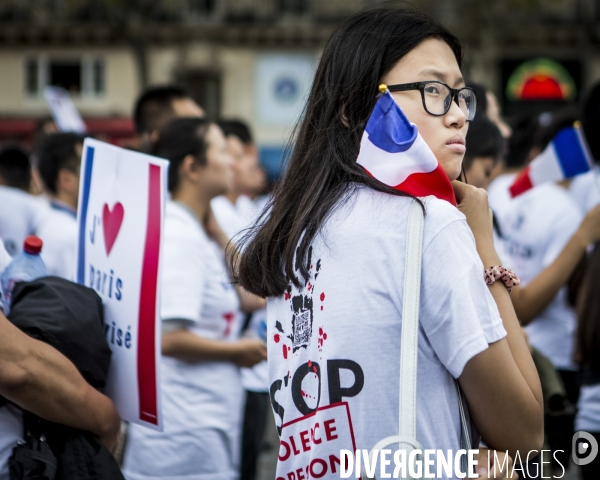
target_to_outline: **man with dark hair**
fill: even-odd
[[[46,116],[39,118],[36,122],[33,134],[34,145],[37,146],[43,137],[47,135],[60,132],[59,131],[54,120],[51,116]]]
[[[569,187],[569,191],[584,214],[600,203],[600,92],[600,81],[594,85],[584,101],[582,111],[582,120],[583,128],[592,156],[596,163],[595,167],[588,173],[575,177],[572,181]]]
[[[21,148],[15,146],[4,148],[0,153],[0,205],[6,208],[0,208],[0,239],[8,253],[13,256],[19,253],[22,249],[24,239],[35,232],[44,213],[47,209],[47,202],[28,193],[31,177],[31,171],[27,154]]]
[[[217,123],[223,131],[226,137],[234,136],[240,141],[241,141],[245,148],[249,148],[254,146],[253,138],[249,127],[246,123],[241,120],[237,119],[229,119],[225,120],[221,120]]]
[[[77,223],[76,219],[79,193],[80,162],[84,138],[80,134],[70,133],[58,133],[45,136],[41,141],[37,149],[38,168],[48,194],[51,207],[38,227],[37,234],[44,242],[42,257],[46,266],[48,274],[62,277],[71,280],[74,276],[74,270],[77,235]]]
[[[178,117],[204,117],[204,111],[184,90],[176,86],[161,86],[148,89],[137,99],[134,109],[133,115],[136,132],[139,140],[140,148],[144,151],[149,151],[151,144],[155,141],[161,128],[171,120]]]
[[[46,207],[46,201],[28,194],[31,181],[31,169],[27,153],[20,147],[14,145],[0,149],[0,204],[7,207],[0,210],[0,238],[10,255],[14,255],[20,252],[25,238],[34,233]]]
[[[11,145],[0,150],[0,184],[19,189],[29,193],[31,179],[31,169],[27,153],[20,147],[16,145]]]

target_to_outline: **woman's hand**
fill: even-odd
[[[478,253],[486,268],[493,265],[500,265],[501,263],[495,251],[493,235],[493,215],[488,203],[487,192],[483,189],[479,188],[457,181],[453,181],[452,184],[456,195],[459,211],[465,215],[468,224],[474,236]]]
[[[238,366],[250,368],[267,358],[267,351],[265,343],[261,340],[249,338],[243,338],[233,344],[234,350],[233,360]]]

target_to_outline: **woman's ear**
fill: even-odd
[[[194,181],[198,175],[201,167],[198,163],[196,158],[192,155],[187,155],[183,160],[180,166],[180,175],[182,179],[188,179]]]

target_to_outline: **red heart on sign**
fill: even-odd
[[[123,205],[118,201],[111,212],[107,204],[104,205],[102,217],[103,225],[103,230],[107,255],[109,255],[115,242],[124,218],[124,210]]]

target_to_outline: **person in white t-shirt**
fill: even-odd
[[[582,213],[584,214],[588,212],[596,206],[600,204],[600,165],[596,164],[592,170],[586,173],[573,178],[569,185],[569,192],[579,207]]]
[[[459,41],[445,28],[427,16],[387,6],[357,12],[336,29],[323,52],[283,180],[275,191],[271,211],[234,258],[237,280],[251,292],[268,298],[268,342],[271,402],[281,441],[276,479],[340,476],[340,450],[371,449],[379,440],[398,433],[399,350],[402,315],[407,215],[412,199],[372,178],[356,162],[363,130],[378,98],[378,85],[404,85],[408,90],[391,94],[428,145],[451,181],[459,178],[468,126],[466,106],[459,103],[457,90],[465,86],[460,67],[462,52]],[[493,246],[492,220],[485,191],[454,181],[458,207],[434,197],[428,204],[424,228],[418,350],[416,439],[425,449],[459,450],[461,430],[455,381],[457,377],[466,397],[471,418],[486,443],[513,455],[541,449],[543,437],[543,404],[539,379],[504,283],[484,284],[484,268],[501,264]],[[425,99],[449,92],[438,99],[447,111],[427,113]],[[452,92],[434,81],[451,86]]]
[[[600,248],[596,247],[587,266],[587,271],[578,300],[578,314],[579,320],[577,338],[577,360],[582,368],[582,382],[574,430],[587,432],[593,435],[596,441],[600,441],[600,283],[597,278],[600,267]],[[597,459],[589,464],[581,467],[583,480],[595,480],[600,478],[600,461]]]
[[[554,456],[553,463],[558,473],[569,460],[571,452],[571,438],[573,434],[574,410],[579,394],[577,366],[573,359],[575,346],[576,315],[569,298],[569,283],[579,267],[588,247],[600,239],[600,207],[590,210],[584,218],[568,191],[562,186],[550,183],[540,185],[512,199],[508,189],[519,171],[515,167],[515,172],[499,176],[489,187],[489,201],[500,226],[505,262],[519,272],[523,284],[514,289],[511,296],[517,315],[527,331],[529,343],[550,360],[560,375],[565,387],[569,404],[563,416],[547,415],[546,434]],[[509,163],[516,167],[519,160],[533,159],[560,129],[573,123],[573,118],[557,115],[545,127],[538,129],[538,133],[513,139],[508,159]],[[516,129],[516,136],[522,134]]]
[[[31,193],[31,166],[29,162],[29,157],[26,151],[18,145],[13,144],[0,149],[0,185],[8,186],[19,189],[27,193]]]
[[[516,129],[507,160],[510,169],[491,183],[488,189],[490,206],[495,213],[502,233],[506,259],[520,274],[522,285],[514,288],[511,297],[516,312],[522,324],[527,326],[530,343],[548,357],[559,370],[573,371],[576,367],[573,360],[575,313],[567,301],[566,285],[583,257],[587,248],[600,239],[600,208],[592,209],[584,218],[565,187],[552,183],[542,184],[512,199],[508,189],[525,163],[535,157],[561,128],[572,123],[573,118],[558,116],[544,128],[538,128],[537,135],[525,127],[520,141],[517,137],[522,129]]]
[[[120,419],[111,401],[88,384],[70,361],[59,352],[47,344],[34,339],[19,330],[0,312],[0,480],[9,480],[8,461],[17,442],[24,437],[22,418],[20,407],[48,420],[92,432],[99,436],[110,450],[115,448],[120,430]],[[0,242],[0,273],[9,265],[11,258]]]
[[[28,236],[34,234],[47,209],[47,202],[44,197],[31,195],[32,171],[26,151],[17,145],[10,145],[0,149],[0,205],[11,206],[0,211],[0,238],[11,256],[21,252],[24,239]]]
[[[597,163],[591,171],[576,177],[572,180],[569,186],[569,191],[584,214],[591,210],[594,207],[600,204],[600,137],[598,133],[600,130],[600,82],[597,82],[590,90],[587,94],[582,106],[582,125],[591,154]]]
[[[231,160],[227,152],[225,138],[217,125],[202,119],[181,118],[172,121],[161,132],[154,150],[156,155],[170,160],[169,187],[172,197],[166,207],[161,274],[161,317],[163,321],[161,377],[162,405],[164,432],[157,432],[132,424],[124,461],[124,474],[128,480],[152,479],[231,480],[238,478],[242,410],[244,398],[240,375],[240,366],[252,366],[266,358],[266,345],[258,339],[239,339],[240,311],[251,311],[264,306],[264,301],[231,284],[223,260],[223,251],[230,241],[216,221],[210,207],[211,199],[228,191],[231,183]]]
[[[222,120],[218,123],[226,137],[228,150],[233,161],[233,174],[232,189],[211,201],[211,207],[218,222],[228,236],[234,240],[256,221],[259,207],[248,196],[257,190],[256,172],[260,169],[256,147],[253,142],[252,135],[248,126],[240,120]],[[268,383],[268,369],[266,360],[250,368],[242,368],[242,383],[246,392],[246,397],[242,438],[241,480],[255,480],[257,463],[261,450],[269,408]],[[256,338],[263,338],[266,333],[266,309],[261,309],[246,316],[244,335]]]
[[[498,165],[502,160],[505,148],[505,141],[498,127],[490,120],[485,115],[477,116],[470,123],[466,141],[467,148],[463,162],[464,172],[467,183],[476,187],[486,189],[490,181],[492,174]]]
[[[205,112],[191,96],[188,92],[175,85],[161,85],[151,87],[142,92],[135,103],[132,115],[136,132],[137,147],[142,151],[149,152],[158,137],[159,132],[167,123],[176,118],[188,117],[201,118],[205,116]]]
[[[212,209],[219,223],[227,234],[232,238],[246,228],[256,219],[256,207],[249,196],[252,190],[255,170],[260,168],[256,149],[248,126],[240,120],[222,120],[217,123],[226,137],[228,151],[232,159],[232,187],[223,195],[214,198],[211,202]]]
[[[0,208],[0,237],[4,247],[12,257],[21,252],[23,243],[26,237],[35,233],[47,210],[47,207],[43,201],[17,188],[0,185],[0,203],[4,208]]]
[[[38,161],[38,170],[49,197],[50,208],[39,225],[36,233],[44,243],[42,256],[48,275],[58,276],[70,280],[74,279],[75,262],[77,239],[77,211],[79,192],[79,183],[81,156],[84,138],[80,134],[70,133],[57,133],[47,135],[41,140],[36,153]]]

